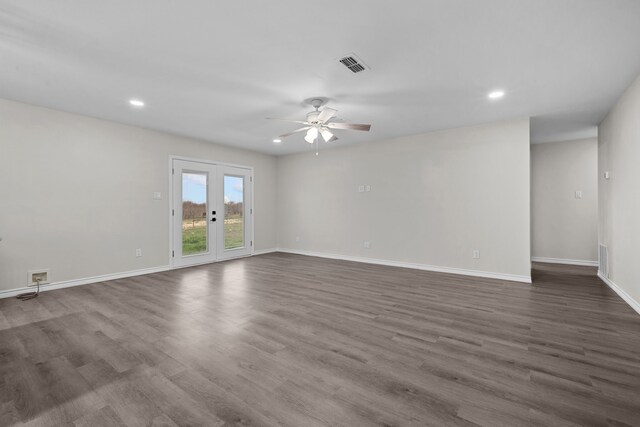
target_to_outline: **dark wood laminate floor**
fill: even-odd
[[[359,425],[612,426],[640,425],[640,317],[598,279],[593,268],[535,264],[533,285],[283,254],[268,255],[43,293],[39,298],[25,303],[10,298],[0,301],[0,425],[74,425],[78,426],[129,425],[285,425],[292,426]]]

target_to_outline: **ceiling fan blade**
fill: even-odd
[[[308,125],[309,123],[305,121],[289,120],[290,119],[274,118],[268,117],[265,119],[272,120],[276,120],[289,122],[293,123],[306,124]]]
[[[325,125],[328,127],[334,129],[356,130],[363,131],[369,131],[372,125],[368,124],[357,124],[341,123],[337,123],[333,122],[335,123],[329,123]]]
[[[320,113],[318,116],[318,121],[321,123],[325,123],[330,119],[335,116],[336,112],[338,111],[327,107],[325,107]]]
[[[291,132],[280,135],[279,138],[284,138],[294,134],[300,132],[310,129],[310,126],[307,126],[293,131]]]

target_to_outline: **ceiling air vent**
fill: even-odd
[[[368,68],[358,57],[353,54],[346,56],[342,57],[339,61],[341,63],[350,70],[354,73],[357,73],[363,71]]]

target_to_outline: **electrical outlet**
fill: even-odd
[[[371,185],[366,185],[365,190],[366,192],[370,192],[371,190]]]
[[[142,257],[142,250],[143,249],[140,248],[136,249],[136,257]]]
[[[161,192],[153,192],[153,199],[156,200],[160,200],[162,199]]]
[[[575,192],[575,198],[578,199],[582,199],[582,191],[578,190],[576,191]]]
[[[371,247],[371,245],[369,241],[364,241],[363,244],[364,248],[368,248],[367,249]]]
[[[365,190],[365,186],[363,185],[359,185],[358,188],[358,192],[364,192]]]
[[[480,257],[480,251],[478,250],[473,250],[473,254],[472,255],[473,259],[479,259]]]
[[[50,279],[50,269],[41,269],[39,270],[32,270],[28,271],[28,279],[27,286],[36,286],[38,282],[41,284],[49,283]]]

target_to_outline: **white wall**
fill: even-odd
[[[323,151],[317,157],[311,153],[297,154],[278,158],[278,190],[279,199],[278,245],[284,249],[384,260],[512,275],[522,279],[530,276],[530,170],[529,119],[512,121],[443,131]],[[371,192],[358,193],[359,184],[371,185]],[[471,259],[474,248],[481,251],[481,259]],[[370,249],[363,248],[363,241],[371,241]]]
[[[538,258],[554,259],[560,261],[592,263],[597,262],[598,256],[597,248],[598,212],[597,185],[598,167],[597,138],[581,140],[538,144],[532,144],[531,149],[532,181],[531,185],[532,227],[532,257]],[[582,191],[582,199],[575,198],[575,191]]]
[[[627,90],[600,126],[598,142],[599,200],[599,241],[609,247],[609,279],[636,302],[635,308],[640,312],[640,270],[638,266],[640,259],[640,76]],[[606,180],[603,175],[605,171],[610,171],[610,179]]]
[[[52,281],[56,282],[167,265],[169,246],[169,155],[179,155],[244,165],[254,166],[255,200],[255,250],[274,248],[276,244],[276,161],[274,157],[166,134],[4,100],[0,100],[0,236],[4,238],[0,245],[0,291],[26,286],[27,270],[37,268],[51,268]],[[162,200],[152,200],[153,191],[162,192]],[[143,257],[135,258],[135,248],[143,248]]]
[[[0,237],[0,291],[24,287],[29,269],[50,268],[53,282],[166,266],[169,262],[169,201],[168,156],[178,155],[253,166],[255,186],[255,250],[280,248],[317,252],[509,275],[522,280],[529,276],[529,119],[450,130],[324,151],[317,157],[308,153],[280,158],[33,106],[0,99]],[[373,186],[371,192],[357,193],[358,184]],[[161,191],[163,200],[152,200],[153,191]],[[481,259],[471,259],[474,248],[481,251]],[[135,248],[142,248],[144,257],[135,258]],[[369,250],[362,247],[365,240],[372,242]]]

